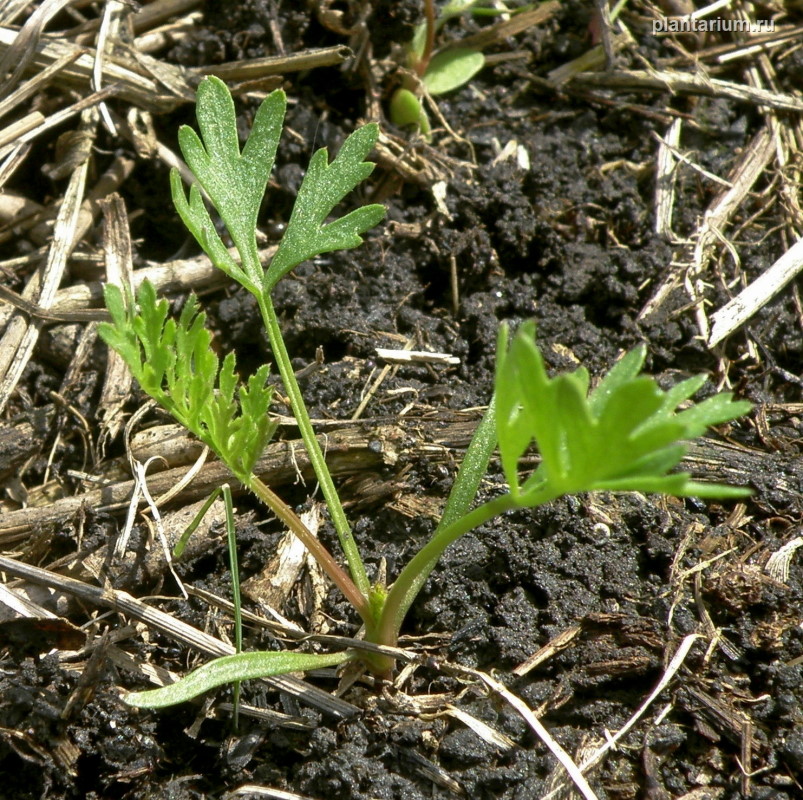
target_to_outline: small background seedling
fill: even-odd
[[[407,71],[402,84],[392,95],[389,109],[391,122],[401,127],[414,127],[428,138],[431,130],[430,122],[422,104],[422,96],[426,94],[432,97],[447,93],[468,83],[485,65],[485,57],[479,48],[450,46],[441,50],[436,50],[436,37],[446,22],[463,14],[484,15],[497,15],[505,13],[521,13],[532,8],[532,4],[509,9],[485,7],[482,0],[450,0],[436,13],[434,0],[425,0],[424,9],[425,20],[416,28],[413,38],[406,51]]]

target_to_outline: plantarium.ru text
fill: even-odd
[[[211,337],[194,297],[186,304],[178,320],[169,319],[167,300],[158,300],[152,287],[145,283],[136,296],[109,285],[105,300],[114,322],[101,326],[101,337],[123,357],[144,390],[216,453],[239,481],[261,499],[304,544],[363,619],[366,642],[394,647],[406,614],[446,548],[457,539],[508,510],[539,506],[563,495],[596,490],[656,492],[677,496],[736,498],[750,493],[742,488],[695,482],[689,474],[672,472],[686,452],[683,443],[701,435],[709,425],[726,422],[746,413],[751,406],[722,393],[677,411],[705,383],[703,376],[688,379],[665,391],[641,372],[647,349],[642,346],[624,356],[589,393],[589,373],[583,368],[550,379],[537,345],[534,324],[525,323],[512,335],[504,324],[499,333],[494,397],[470,444],[434,534],[389,585],[371,583],[315,435],[283,341],[271,293],[278,281],[298,264],[321,253],[360,245],[362,234],[383,219],[384,208],[369,204],[327,224],[327,217],[340,200],[371,173],[374,165],[365,161],[379,133],[376,125],[363,126],[348,138],[331,164],[324,149],[313,155],[279,249],[266,269],[259,261],[256,234],[257,218],[280,138],[286,103],[283,93],[274,91],[261,105],[248,140],[240,152],[233,100],[226,86],[217,78],[206,78],[198,89],[197,116],[201,137],[186,126],[178,133],[182,152],[197,181],[187,195],[176,171],[171,176],[172,197],[182,220],[215,265],[251,292],[257,301],[283,384],[340,540],[347,569],[311,534],[297,514],[254,474],[254,464],[274,431],[267,414],[272,392],[266,385],[268,367],[262,366],[239,388],[233,353],[220,361],[210,346]],[[214,660],[166,688],[127,694],[126,702],[143,708],[176,704],[223,684],[361,660],[375,675],[389,676],[395,664],[391,655],[354,649],[335,653],[269,652],[240,653]],[[478,490],[497,445],[507,484],[504,493],[475,507]],[[239,255],[239,263],[223,244],[201,195],[203,191],[223,221]],[[542,457],[537,469],[524,478],[518,462],[534,443]]]

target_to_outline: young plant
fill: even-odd
[[[528,5],[513,10],[481,7],[482,0],[449,0],[436,16],[434,0],[425,0],[425,21],[416,27],[413,38],[407,49],[406,59],[409,70],[400,87],[391,96],[389,111],[391,121],[400,127],[413,127],[428,138],[431,131],[429,120],[421,101],[424,93],[433,97],[447,93],[468,83],[485,65],[485,58],[481,51],[475,48],[454,46],[436,51],[435,39],[438,32],[448,20],[466,13],[477,15],[484,14],[520,13],[533,7]]]
[[[383,218],[383,208],[368,205],[327,224],[325,220],[340,199],[371,172],[372,165],[364,161],[377,135],[376,126],[365,126],[350,136],[330,165],[325,150],[314,153],[280,247],[267,268],[259,263],[255,233],[257,216],[278,143],[286,101],[279,91],[267,97],[257,113],[251,134],[240,154],[232,99],[223,82],[209,77],[199,86],[197,115],[203,141],[187,127],[180,131],[181,148],[199,183],[225,223],[240,256],[239,264],[221,242],[197,185],[191,187],[188,201],[177,175],[172,176],[173,199],[183,220],[212,261],[256,296],[284,386],[337,530],[348,567],[348,574],[288,506],[253,473],[256,460],[273,431],[266,417],[271,392],[265,386],[267,367],[262,367],[237,390],[233,355],[219,364],[195,301],[191,298],[177,322],[167,318],[167,304],[145,283],[135,299],[107,286],[106,298],[113,322],[100,327],[101,336],[123,356],[144,389],[216,452],[239,481],[261,499],[298,536],[363,619],[367,643],[394,646],[406,614],[448,545],[508,510],[538,506],[563,495],[596,490],[659,492],[680,496],[735,498],[748,494],[746,489],[694,482],[688,473],[671,473],[685,454],[684,442],[699,436],[707,426],[731,420],[747,412],[751,406],[724,393],[677,411],[705,382],[701,375],[663,392],[653,379],[639,374],[647,351],[642,346],[624,357],[589,394],[589,375],[584,368],[550,379],[536,344],[534,324],[526,323],[510,338],[505,324],[499,334],[495,395],[468,448],[439,523],[431,537],[389,586],[370,582],[312,428],[282,337],[269,294],[280,278],[300,262],[322,252],[360,244],[360,235]],[[131,705],[154,708],[181,702],[222,684],[360,660],[378,676],[389,676],[395,664],[391,656],[352,650],[328,654],[273,652],[240,653],[211,661],[171,686],[126,695]],[[472,509],[497,442],[508,491]],[[542,456],[540,465],[529,477],[521,474],[518,461],[534,443]]]

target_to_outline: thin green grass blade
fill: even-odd
[[[218,486],[211,493],[191,522],[185,529],[173,549],[173,557],[178,560],[182,555],[191,536],[199,526],[204,517],[220,494],[222,489]]]
[[[243,635],[241,594],[237,546],[232,497],[230,486],[227,482],[221,487],[224,499],[226,518],[227,539],[234,612],[235,642],[235,650],[237,654],[242,653]],[[233,719],[234,729],[237,730],[239,725],[239,711],[241,684],[236,680],[233,684]]]

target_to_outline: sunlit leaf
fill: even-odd
[[[364,160],[375,145],[379,130],[377,125],[369,124],[352,133],[345,141],[335,159],[330,164],[326,148],[315,151],[300,187],[286,231],[266,273],[263,288],[268,293],[284,275],[300,263],[322,253],[355,247],[362,243],[361,234],[377,224],[385,216],[385,207],[377,204],[364,206],[328,224],[323,224],[338,203],[373,171],[374,164]]]
[[[582,368],[550,379],[536,343],[534,325],[528,322],[521,326],[507,348],[507,334],[500,337],[496,383],[497,403],[497,431],[503,468],[513,496],[522,505],[533,505],[564,494],[595,490],[659,492],[681,496],[704,493],[706,497],[741,497],[750,493],[742,488],[693,482],[687,473],[671,473],[686,453],[685,443],[697,437],[710,426],[734,419],[750,411],[750,403],[733,400],[730,392],[717,395],[680,412],[676,407],[700,388],[704,378],[691,378],[664,392],[653,378],[639,374],[646,353],[642,346],[628,354],[602,379],[596,390],[588,394],[588,373]],[[522,486],[519,477],[519,461],[533,442],[541,454],[541,465]]]
[[[453,48],[436,54],[431,60],[422,79],[427,91],[432,95],[440,95],[453,90],[469,82],[485,66],[485,57],[481,52],[466,48]]]

